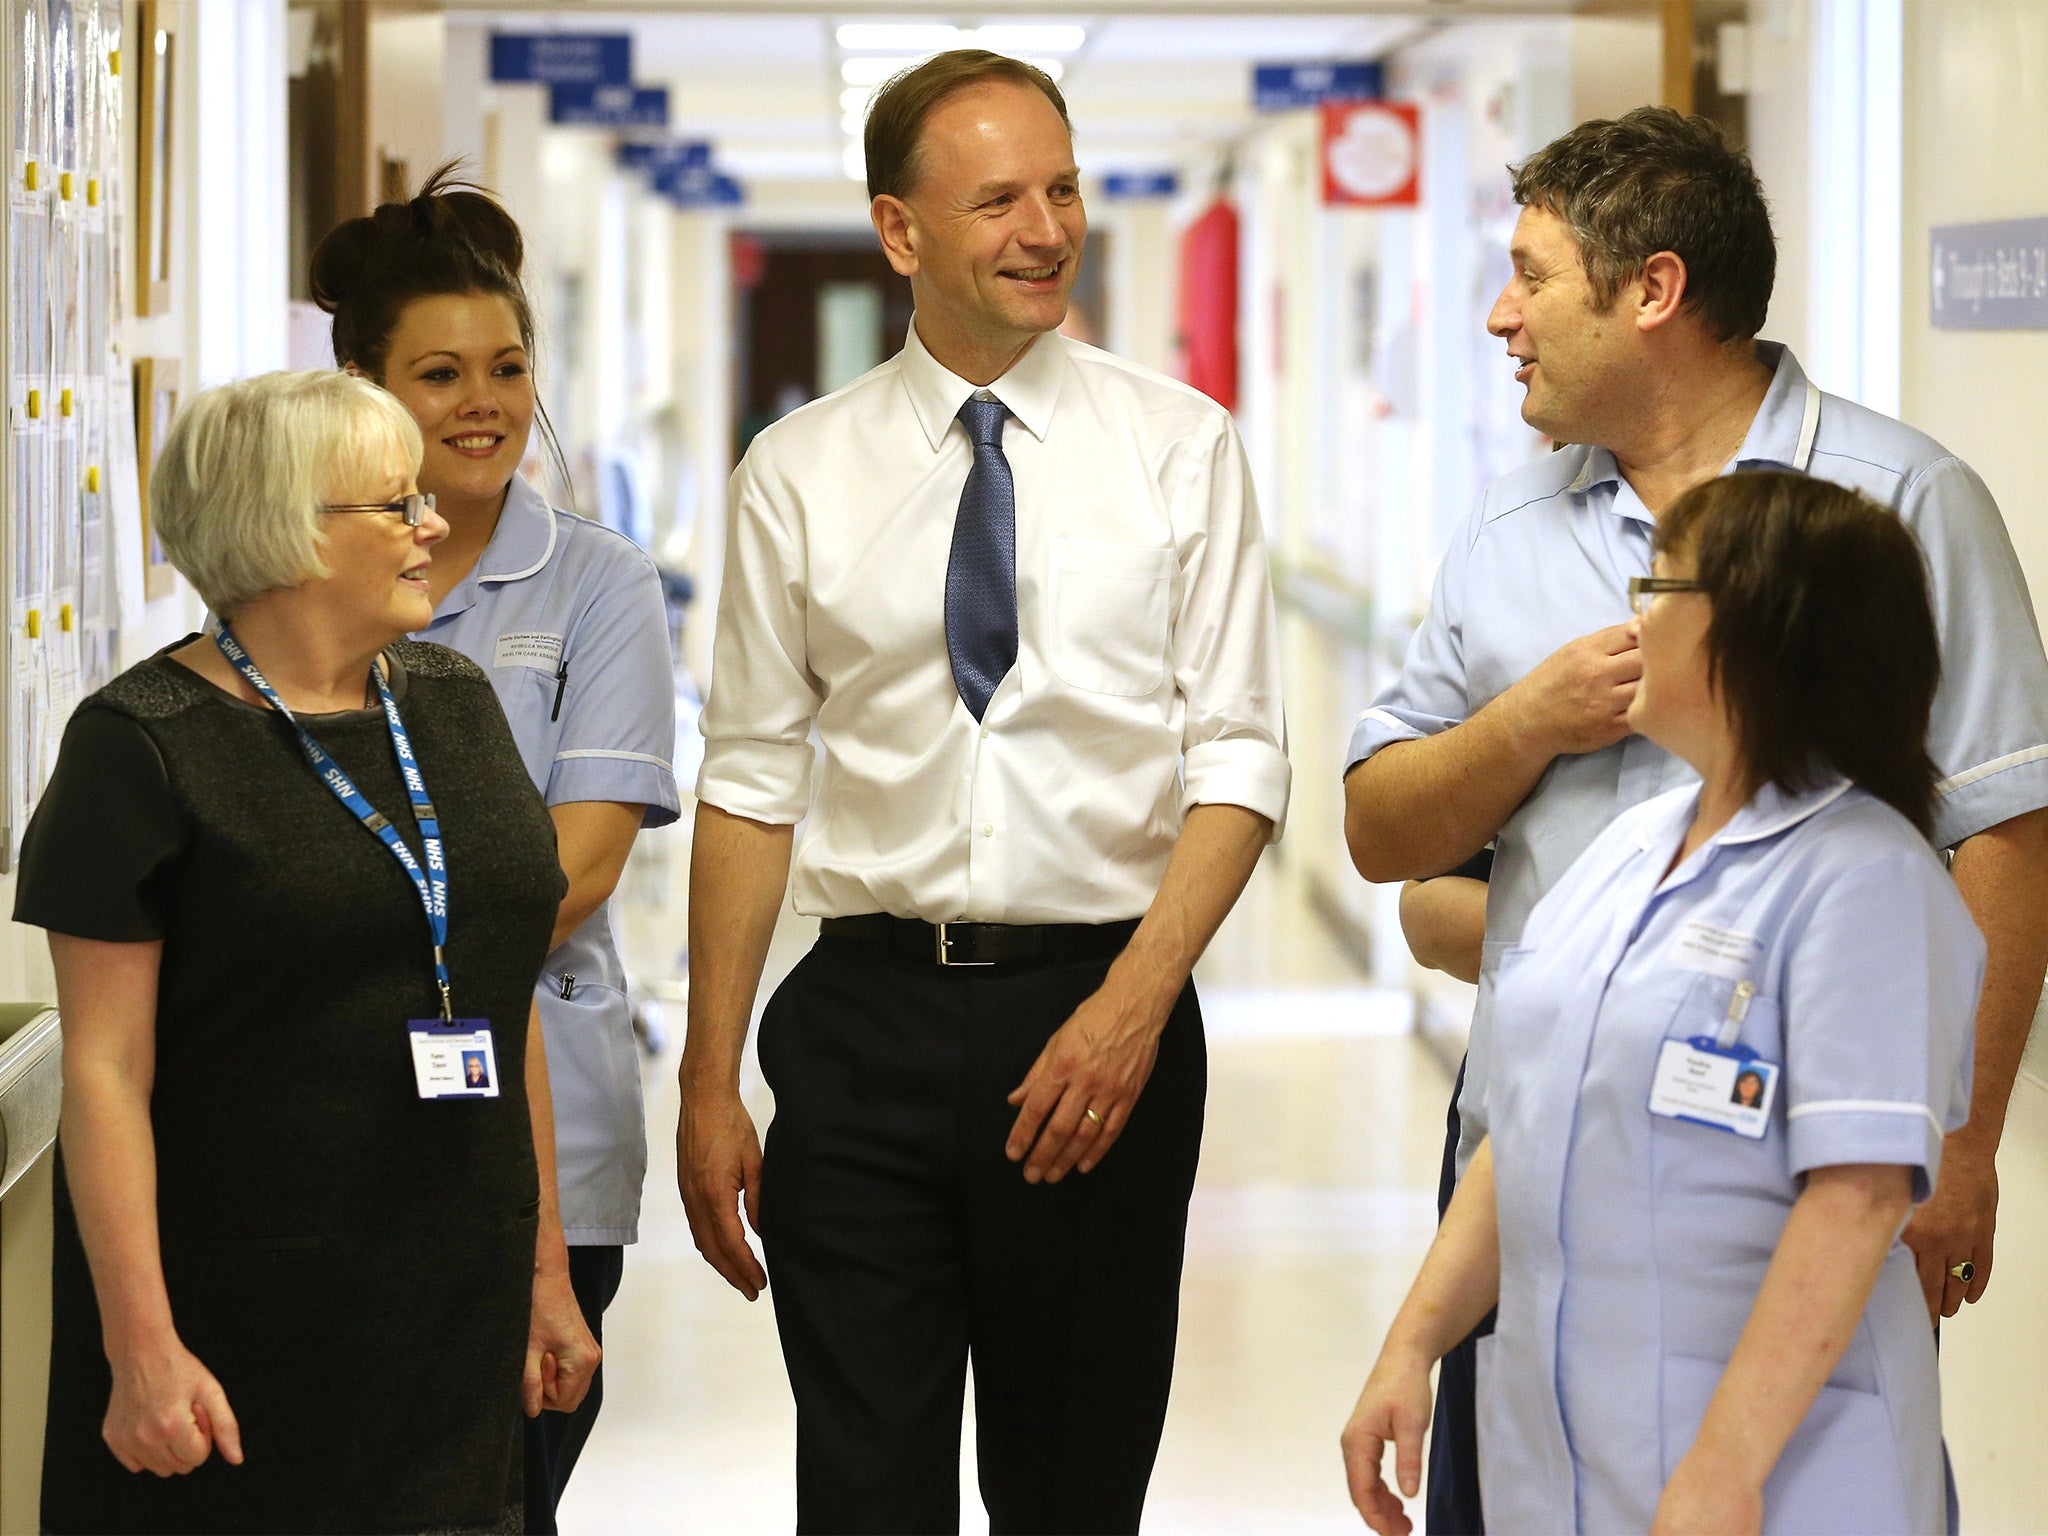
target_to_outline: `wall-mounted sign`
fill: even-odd
[[[1401,102],[1328,102],[1322,108],[1322,152],[1325,205],[1352,207],[1396,207],[1418,205],[1420,159],[1419,114],[1416,104]]]
[[[607,127],[644,127],[667,128],[669,103],[667,87],[554,85],[550,89],[550,121],[555,124]]]
[[[491,80],[500,83],[537,83],[553,85],[630,85],[632,81],[632,38],[630,34],[493,33],[491,39]]]
[[[1123,172],[1106,174],[1101,182],[1104,197],[1122,200],[1145,199],[1167,199],[1177,196],[1180,186],[1178,173],[1170,170]]]
[[[1939,227],[1931,231],[1931,323],[1935,328],[1979,330],[2048,329],[2048,217]]]
[[[1377,100],[1383,93],[1382,68],[1377,62],[1315,62],[1262,64],[1254,66],[1253,103],[1257,112],[1272,112],[1315,108],[1327,102]]]

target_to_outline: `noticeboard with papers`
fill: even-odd
[[[52,768],[63,726],[78,701],[109,678],[117,665],[124,546],[140,542],[131,382],[119,346],[126,248],[122,175],[121,7],[117,0],[0,0],[5,17],[5,223],[7,314],[4,361],[8,390],[3,456],[5,645],[0,650],[5,692],[0,724],[6,770],[0,851],[10,869],[28,816]]]

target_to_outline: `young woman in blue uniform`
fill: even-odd
[[[343,224],[324,239],[311,261],[314,297],[333,315],[336,361],[380,383],[410,409],[426,441],[419,488],[433,495],[449,530],[429,574],[435,617],[418,635],[464,653],[489,673],[527,770],[546,798],[568,884],[535,996],[553,1067],[560,1195],[574,1288],[594,1334],[620,1281],[624,1245],[635,1241],[646,1155],[638,1056],[607,907],[638,829],[675,821],[680,803],[673,775],[674,685],[666,612],[656,570],[641,549],[609,529],[553,508],[518,471],[540,412],[532,375],[533,321],[521,278],[522,238],[515,222],[494,200],[440,171],[415,198]],[[602,1402],[601,1376],[575,1414],[545,1413],[527,1428],[527,1529],[553,1531],[555,1506]]]
[[[1943,1138],[1966,1118],[1984,946],[1929,840],[1936,771],[1923,746],[1940,663],[1919,548],[1897,519],[1845,489],[1789,473],[1712,480],[1670,507],[1659,522],[1657,574],[1631,590],[1644,669],[1630,724],[1698,770],[1701,780],[1619,817],[1540,904],[1499,977],[1498,1047],[1480,1094],[1487,1138],[1389,1335],[1343,1438],[1353,1499],[1375,1531],[1410,1529],[1379,1464],[1391,1441],[1401,1490],[1416,1492],[1432,1364],[1498,1301],[1498,1329],[1480,1348],[1479,1421],[1484,1506],[1502,1530],[1924,1533],[1952,1529],[1931,1321],[1900,1224],[1935,1181]]]

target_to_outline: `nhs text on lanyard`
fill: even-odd
[[[407,1021],[418,1094],[422,1099],[499,1097],[497,1070],[489,1020],[453,1018],[450,975],[446,961],[448,877],[438,821],[398,709],[380,666],[371,670],[423,842],[425,869],[388,819],[378,812],[340,767],[298,721],[223,622],[214,635],[219,650],[252,688],[294,727],[304,757],[338,800],[385,845],[413,882],[428,922],[441,1009],[440,1018]]]

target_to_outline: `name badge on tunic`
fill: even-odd
[[[1648,1106],[1652,1114],[1723,1129],[1753,1140],[1766,1136],[1779,1073],[1779,1065],[1763,1060],[1737,1038],[1757,986],[1745,977],[1735,988],[1719,1035],[1665,1041],[1658,1060]]]
[[[1667,952],[1667,962],[1675,968],[1715,975],[1730,980],[1741,979],[1750,968],[1758,947],[1753,937],[1693,917],[1684,923]]]
[[[496,1098],[500,1093],[492,1033],[488,1019],[415,1019],[407,1022],[418,1093],[421,1099]]]
[[[563,646],[563,635],[545,632],[513,632],[500,635],[493,652],[493,668],[524,667],[552,673],[557,669]]]

